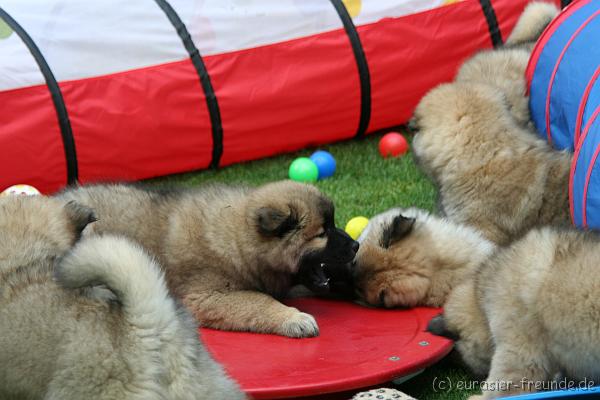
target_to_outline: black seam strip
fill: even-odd
[[[78,177],[78,166],[73,135],[67,111],[60,88],[50,68],[41,52],[33,40],[21,26],[0,6],[0,17],[20,38],[27,47],[34,58],[45,80],[51,96],[56,113],[61,133],[66,160],[67,182],[70,185],[77,183]]]
[[[573,0],[561,0],[561,8],[564,8],[569,5],[572,1]]]
[[[496,14],[492,4],[490,0],[479,0],[488,25],[491,40],[494,48],[502,45],[503,41],[499,27]]]
[[[359,138],[364,136],[369,125],[371,114],[371,91],[370,74],[366,57],[358,33],[350,15],[341,0],[330,0],[339,15],[347,35],[350,41],[357,65],[359,74],[361,95],[361,103],[359,125],[355,137]]]
[[[164,12],[175,29],[189,55],[198,75],[205,96],[212,127],[213,145],[212,159],[210,165],[211,168],[218,168],[223,151],[223,132],[220,111],[218,101],[207,70],[202,58],[189,33],[185,25],[179,16],[169,3],[165,0],[155,0],[158,5]]]

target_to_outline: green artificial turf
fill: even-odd
[[[336,203],[336,224],[343,228],[350,218],[361,215],[369,218],[392,207],[402,207],[415,206],[433,211],[435,200],[435,191],[431,184],[415,166],[410,154],[399,158],[384,159],[379,155],[377,147],[380,136],[374,135],[362,140],[356,140],[318,147],[330,152],[336,158],[337,170],[333,177],[316,183],[317,187],[325,193]],[[209,182],[238,183],[256,185],[275,180],[286,179],[289,165],[296,157],[309,156],[316,149],[307,149],[294,153],[231,166],[217,170],[201,171],[154,179],[149,181],[157,185],[171,185],[194,186]],[[399,389],[419,399],[464,399],[476,391],[462,389],[459,385],[467,385],[473,378],[462,368],[447,358],[416,377],[400,385]]]

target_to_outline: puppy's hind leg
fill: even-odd
[[[536,343],[529,340],[525,342],[514,337],[513,342],[498,343],[493,356],[490,373],[482,388],[483,393],[482,398],[487,399],[517,394],[525,392],[534,392],[542,390],[553,377],[554,375],[551,369],[552,363],[542,343],[531,347],[530,345]]]

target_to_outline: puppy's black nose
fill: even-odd
[[[357,252],[359,248],[359,243],[355,241],[354,240],[354,244],[353,242],[351,249],[352,247],[353,252]]]

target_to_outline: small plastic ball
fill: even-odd
[[[29,185],[23,184],[18,184],[9,187],[0,193],[0,197],[12,195],[25,195],[29,196],[34,195],[40,195],[40,192],[34,187]]]
[[[346,233],[352,237],[352,239],[356,240],[368,224],[369,221],[368,218],[362,216],[358,216],[349,220],[345,228]]]
[[[334,157],[327,151],[319,150],[312,154],[310,158],[317,166],[318,170],[318,179],[324,179],[330,177],[335,173],[336,169],[336,162]]]
[[[402,155],[406,153],[408,149],[408,143],[401,133],[391,132],[384,135],[379,142],[379,151],[381,155],[385,158],[389,156],[396,157]]]
[[[291,164],[289,168],[289,176],[291,180],[302,182],[316,182],[318,178],[318,173],[319,173],[317,165],[310,159],[306,157],[301,157],[294,160]]]

